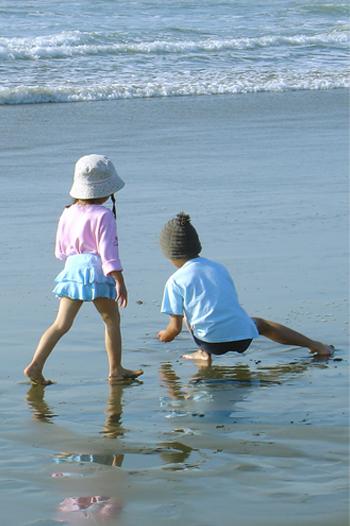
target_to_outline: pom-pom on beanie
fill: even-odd
[[[168,221],[163,228],[160,235],[160,242],[161,248],[165,256],[169,259],[190,259],[199,255],[202,249],[202,247],[196,230],[191,223],[190,215],[180,212],[176,217]]]

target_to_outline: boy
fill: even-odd
[[[226,268],[220,264],[199,256],[202,249],[198,235],[190,220],[190,216],[181,212],[164,226],[160,238],[161,248],[165,255],[178,269],[167,281],[164,292],[161,311],[169,315],[170,319],[166,328],[158,333],[159,341],[170,342],[182,331],[183,318],[200,350],[182,356],[187,359],[201,360],[209,364],[213,355],[221,355],[231,351],[241,353],[247,350],[253,339],[261,335],[282,344],[309,348],[311,353],[328,358],[333,352],[333,347],[311,339],[284,326],[261,318],[251,318],[240,305],[234,283]]]

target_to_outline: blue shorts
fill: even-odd
[[[88,301],[92,301],[97,298],[103,298],[116,299],[116,294],[115,279],[104,275],[100,255],[85,253],[69,256],[66,261],[64,269],[59,273],[55,279],[56,286],[54,287],[53,292],[57,297],[67,297],[75,300]]]
[[[236,341],[224,342],[213,343],[200,340],[193,335],[192,335],[196,344],[204,351],[210,354],[218,355],[222,355],[226,353],[231,351],[241,353],[248,349],[253,339],[248,339]]]

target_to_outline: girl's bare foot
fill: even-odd
[[[144,371],[140,369],[138,370],[132,370],[121,368],[119,370],[112,374],[108,376],[108,380],[111,384],[120,382],[121,381],[131,379],[135,379],[142,375]]]
[[[42,385],[44,386],[53,384],[54,383],[50,380],[45,379],[42,373],[42,371],[38,365],[28,365],[24,370],[24,375],[27,376],[33,385]]]
[[[310,346],[310,352],[319,356],[325,357],[329,357],[333,355],[335,350],[334,346],[332,345],[326,345],[320,342],[319,342],[314,341],[312,346]]]
[[[182,355],[182,358],[192,360],[199,360],[204,361],[208,363],[211,363],[211,355],[205,351],[198,349],[198,350],[192,353]]]

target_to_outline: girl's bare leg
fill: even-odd
[[[60,299],[58,314],[53,324],[45,331],[40,340],[32,360],[24,370],[24,374],[35,384],[47,385],[53,382],[46,380],[42,373],[46,361],[53,349],[62,336],[70,329],[79,310],[83,302],[64,297]]]
[[[121,355],[122,351],[120,327],[120,317],[117,303],[113,300],[106,298],[96,298],[94,301],[94,305],[102,317],[105,327],[105,345],[108,358],[109,368],[109,373],[108,377],[110,382],[123,380],[129,378],[136,378],[144,372],[141,370],[132,370],[124,369],[121,364]]]
[[[267,320],[260,318],[253,318],[257,326],[259,333],[260,334],[272,340],[282,344],[304,347],[309,349],[311,353],[317,354],[320,356],[329,356],[333,354],[334,350],[333,346],[324,344],[318,341],[312,340],[305,336],[283,325]]]

